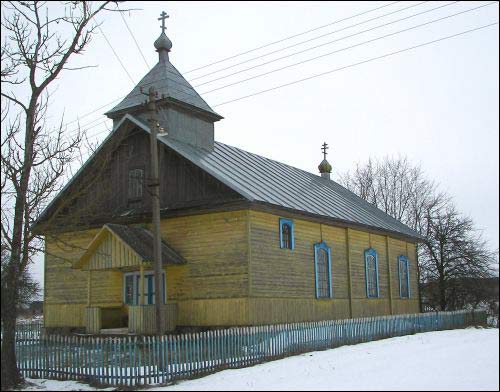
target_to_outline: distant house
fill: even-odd
[[[160,168],[162,257],[164,268],[162,284],[169,330],[178,327],[212,328],[236,325],[255,325],[419,312],[419,300],[415,243],[421,239],[418,234],[330,179],[331,165],[324,158],[319,176],[214,140],[214,123],[222,119],[199,95],[168,59],[172,44],[163,31],[155,44],[160,60],[118,105],[106,113],[113,121],[113,129],[98,149],[47,208],[36,224],[36,230],[45,236],[44,324],[46,328],[68,327],[97,332],[102,328],[128,327],[130,332],[148,333],[154,313],[154,278],[152,266],[151,196],[148,192],[150,173],[150,129],[141,91],[153,86],[159,93],[157,120],[166,133],[158,135]]]

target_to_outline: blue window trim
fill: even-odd
[[[367,298],[380,298],[379,279],[378,260],[378,256],[376,250],[372,248],[368,248],[370,249],[365,250],[364,254],[365,258],[365,274],[366,292]],[[376,296],[370,296],[368,286],[368,264],[367,260],[368,256],[373,256],[375,260],[376,282],[376,289],[377,293]]]
[[[327,253],[328,257],[328,271],[329,293],[329,298],[333,298],[332,270],[331,265],[331,248],[326,245],[325,241],[320,243],[314,244],[314,251],[315,279],[315,283],[316,299],[326,299],[323,297],[319,298],[318,286],[317,259],[318,251],[323,248]]]
[[[284,247],[283,240],[282,224],[287,224],[290,226],[291,230],[291,250],[294,250],[295,246],[294,231],[294,224],[293,220],[282,218],[280,218],[279,221],[280,244],[280,248],[285,249],[289,249]]]
[[[409,299],[411,295],[410,286],[410,268],[409,261],[406,256],[402,255],[401,254],[398,258],[398,262],[399,282],[400,294],[400,298],[407,298]],[[407,291],[408,295],[406,296],[402,296],[401,266],[401,262],[402,260],[405,264],[407,272]]]
[[[136,271],[131,272],[127,272],[123,274],[123,305],[139,305],[140,299],[139,287],[140,285],[140,272]],[[148,271],[150,270],[144,272],[144,305],[148,305],[152,301],[153,297],[152,292],[155,289],[149,284],[150,280],[152,285],[153,279],[147,278],[150,276],[154,276],[154,271]],[[133,283],[133,297],[132,304],[126,304],[126,282],[127,276],[134,276]],[[165,271],[162,271],[162,280],[163,302],[164,304],[166,301],[166,275]]]

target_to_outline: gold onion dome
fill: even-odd
[[[331,173],[332,169],[332,167],[329,162],[325,159],[320,163],[320,164],[318,167],[320,173]]]

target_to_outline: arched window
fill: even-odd
[[[293,221],[288,219],[280,218],[279,225],[280,223],[280,247],[282,248],[294,250],[294,228]]]
[[[409,266],[409,262],[406,256],[402,255],[398,257],[399,282],[400,288],[400,298],[410,298],[410,287]]]
[[[372,248],[365,250],[365,268],[366,286],[367,298],[375,298],[379,297],[379,289],[378,266],[378,259],[377,252]]]
[[[316,298],[332,298],[333,294],[332,287],[332,280],[331,261],[330,248],[323,242],[314,245],[315,267],[316,294]]]

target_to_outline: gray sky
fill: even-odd
[[[210,93],[204,92],[259,74],[488,3],[484,2],[399,2],[374,12],[350,19],[216,65],[193,72],[188,71],[238,53],[390,3],[386,2],[132,2],[121,4],[121,8],[140,8],[124,16],[148,63],[147,67],[120,15],[112,12],[104,15],[102,29],[136,84],[158,60],[152,44],[160,32],[158,17],[163,9],[169,14],[167,34],[173,43],[170,59],[188,81],[242,61],[340,29],[344,30],[191,82],[195,86],[230,73],[446,4],[443,8],[342,40],[195,88],[209,104],[226,118],[216,124],[216,140],[316,173],[321,157],[320,146],[325,141],[331,145],[329,158],[334,174],[353,168],[356,162],[387,155],[406,154],[412,162],[421,164],[427,176],[440,184],[441,189],[452,195],[459,209],[473,218],[493,248],[498,248],[499,200],[499,78],[498,25],[367,63],[225,105],[217,104],[276,86],[498,21],[498,3],[312,61]],[[70,121],[129,93],[133,84],[100,34],[93,41],[84,55],[74,59],[70,65],[98,65],[88,70],[67,72],[59,78],[52,100],[51,115],[56,121],[64,111],[66,121]],[[89,134],[101,141],[107,133],[102,114],[113,106],[116,102],[82,119],[81,125],[90,124]],[[411,5],[415,7],[350,28],[346,27]],[[42,278],[42,263],[38,261],[32,270],[37,277]],[[68,125],[70,132],[77,124]]]

